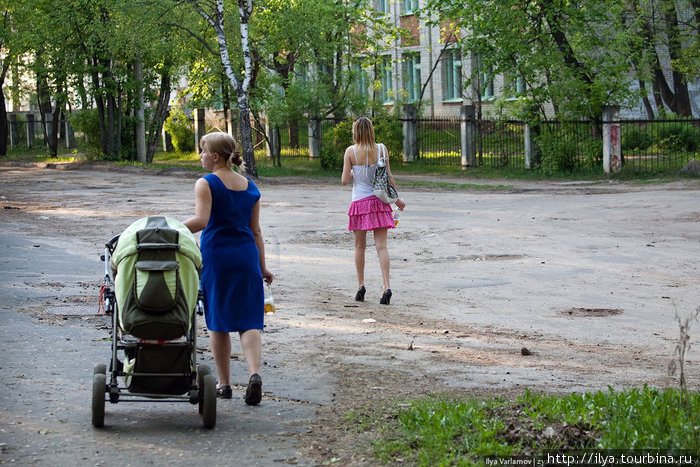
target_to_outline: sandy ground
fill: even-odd
[[[230,430],[244,430],[239,457],[261,465],[285,462],[311,465],[328,461],[351,465],[371,464],[363,436],[339,426],[347,411],[379,400],[414,397],[430,393],[518,394],[527,389],[562,392],[677,384],[678,378],[667,373],[680,332],[676,315],[687,316],[700,305],[700,180],[661,183],[578,182],[574,183],[498,181],[506,190],[401,189],[401,181],[430,178],[399,176],[397,182],[407,205],[398,228],[389,232],[393,298],[390,306],[380,306],[381,276],[370,235],[366,272],[367,302],[357,303],[352,234],[346,230],[350,189],[334,182],[258,180],[263,195],[261,217],[269,268],[277,275],[273,287],[278,313],[267,318],[264,338],[264,401],[258,409],[249,409],[239,400],[220,404],[215,439],[225,440]],[[105,317],[94,316],[103,269],[98,257],[106,240],[142,216],[166,215],[183,220],[192,213],[195,175],[175,172],[64,166],[14,166],[0,165],[0,218],[2,229],[0,336],[6,357],[2,370],[1,419],[0,462],[50,463],[52,446],[55,459],[71,460],[66,426],[82,424],[85,464],[95,464],[94,446],[103,445],[102,433],[88,426],[91,365],[109,357]],[[87,335],[91,343],[81,348],[72,368],[81,379],[68,422],[46,422],[55,434],[37,435],[19,426],[24,419],[34,417],[16,390],[42,384],[25,365],[33,365],[16,330],[48,336],[59,326],[64,334]],[[129,443],[129,429],[158,422],[126,405],[108,406],[106,421]],[[698,388],[700,346],[691,348],[685,368],[691,387]],[[233,375],[242,394],[246,371],[236,342]],[[141,450],[142,457],[168,435],[161,426]],[[201,359],[211,361],[206,333],[200,329]],[[214,455],[205,461],[215,466],[229,462]],[[448,181],[487,185],[495,182],[456,179]],[[60,339],[55,350],[78,344]],[[120,441],[110,438],[109,449],[121,450]],[[158,465],[166,459],[154,455],[149,462]],[[48,390],[44,400],[61,400]],[[191,458],[180,452],[182,462]]]

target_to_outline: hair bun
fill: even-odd
[[[237,151],[231,155],[231,159],[232,163],[238,166],[240,166],[243,162],[243,160],[240,153]]]

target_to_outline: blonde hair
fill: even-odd
[[[376,144],[374,131],[372,122],[368,117],[360,116],[354,122],[352,128],[352,134],[353,140],[360,150],[364,150],[368,161],[370,152],[376,152]]]
[[[368,117],[360,116],[353,122],[352,131],[353,141],[360,146],[372,146],[376,145],[375,136],[372,122]]]
[[[200,140],[200,147],[205,148],[211,153],[218,154],[228,164],[232,163],[240,167],[243,162],[241,156],[237,149],[235,140],[228,134],[223,132],[214,132],[204,135]]]

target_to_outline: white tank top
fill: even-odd
[[[355,165],[353,165],[353,178],[352,201],[356,201],[373,195],[372,184],[375,173],[380,164],[364,165],[358,165],[357,156],[354,145],[352,146],[355,159]],[[378,161],[383,158],[382,155],[381,145],[377,143],[378,155]]]

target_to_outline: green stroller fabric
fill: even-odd
[[[172,218],[162,216],[143,218],[130,225],[120,236],[110,261],[115,274],[115,291],[118,309],[118,321],[122,331],[140,339],[171,340],[187,335],[192,325],[199,288],[199,275],[202,263],[201,254],[194,237],[185,225]]]

